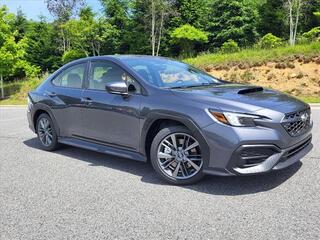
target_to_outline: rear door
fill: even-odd
[[[92,61],[90,65],[87,88],[84,90],[83,97],[89,101],[87,107],[83,109],[84,134],[87,139],[97,141],[107,145],[134,150],[138,150],[140,139],[139,130],[140,108],[141,97],[139,84],[132,78],[119,66],[111,61],[103,60],[96,61]],[[136,91],[130,93],[130,95],[126,97],[119,95],[111,94],[105,90],[105,87],[108,82],[117,82],[120,81],[124,81],[135,85]]]
[[[82,101],[83,87],[86,76],[87,70],[87,62],[81,62],[70,66],[62,70],[52,81],[52,88],[47,91],[47,95],[55,101],[55,105],[52,107],[53,113],[58,123],[60,130],[60,135],[64,137],[69,137],[83,135],[82,108],[84,106],[84,102]]]

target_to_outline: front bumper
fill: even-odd
[[[311,132],[312,127],[302,135],[295,137],[291,137],[282,127],[270,129],[265,127],[249,128],[234,128],[218,124],[213,124],[202,129],[202,132],[206,140],[210,150],[209,159],[204,166],[204,173],[214,175],[228,176],[233,175],[247,175],[264,173],[285,168],[297,162],[307,154],[312,149],[312,145],[311,141],[312,137]]]

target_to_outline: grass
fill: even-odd
[[[300,96],[297,98],[305,102],[310,103],[320,103],[320,97],[308,96]]]
[[[27,104],[27,93],[32,90],[36,88],[47,76],[47,74],[46,74],[38,78],[36,78],[26,79],[20,82],[21,85],[17,92],[13,93],[15,94],[10,95],[10,97],[3,100],[0,100],[0,105],[23,105]],[[7,84],[10,85],[11,83]]]
[[[220,53],[206,54],[200,55],[194,58],[189,58],[182,60],[187,63],[199,68],[204,68],[208,66],[218,65],[222,65],[230,63],[244,63],[251,64],[284,59],[295,55],[312,56],[316,55],[320,55],[320,42],[314,42],[309,44],[292,46],[286,46],[273,49],[257,49],[253,48],[249,49],[244,49],[239,52],[227,54]]]

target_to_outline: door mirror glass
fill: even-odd
[[[120,81],[118,82],[111,82],[106,84],[106,89],[109,93],[113,94],[126,95],[128,94],[128,88],[125,82]]]

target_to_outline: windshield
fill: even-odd
[[[155,86],[163,88],[182,88],[203,86],[221,84],[222,82],[207,74],[187,64],[180,62],[168,59],[160,58],[138,58],[131,58],[123,59],[123,63],[124,62],[131,67],[146,81],[150,83]]]

